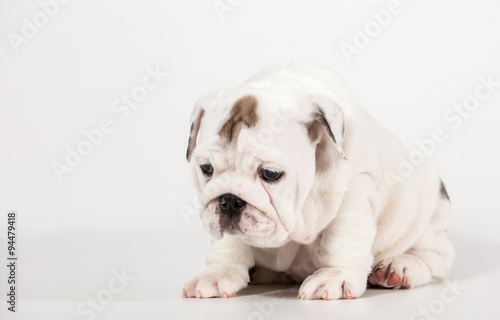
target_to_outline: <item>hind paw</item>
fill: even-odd
[[[368,279],[370,284],[373,285],[386,288],[401,289],[409,289],[411,286],[411,277],[406,273],[407,267],[396,261],[393,261],[386,264],[382,262],[377,265],[370,274]]]

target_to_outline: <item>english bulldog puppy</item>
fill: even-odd
[[[200,214],[204,226],[214,239],[204,270],[185,284],[182,296],[200,298],[231,297],[248,285],[250,278],[249,270],[257,270],[252,276],[254,282],[267,282],[282,279],[281,275],[302,283],[298,293],[299,299],[350,299],[362,296],[369,284],[386,288],[407,289],[443,279],[447,276],[454,258],[454,251],[446,235],[452,216],[448,194],[435,166],[425,160],[411,174],[400,175],[401,159],[408,159],[410,154],[400,141],[359,106],[345,81],[339,75],[328,68],[300,61],[294,61],[266,69],[238,87],[217,92],[200,99],[194,108],[186,159],[192,164],[194,182],[204,208]]]

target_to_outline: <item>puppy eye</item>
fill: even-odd
[[[203,164],[201,165],[200,166],[200,167],[202,171],[205,175],[210,176],[213,174],[213,168],[211,164]]]
[[[268,181],[273,181],[277,180],[281,177],[283,172],[282,171],[266,169],[263,169],[261,173],[263,180]]]

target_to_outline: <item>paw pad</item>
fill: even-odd
[[[401,266],[389,264],[388,267],[381,263],[373,270],[369,277],[370,284],[375,285],[381,287],[399,289],[407,289],[411,287],[408,281],[408,279],[405,273],[405,269]]]

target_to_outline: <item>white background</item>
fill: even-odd
[[[343,42],[353,45],[357,27],[363,29],[374,20],[371,11],[387,10],[389,1],[230,1],[234,7],[220,16],[210,0],[166,1],[70,1],[49,18],[33,37],[15,48],[9,39],[21,33],[24,24],[43,12],[38,1],[0,1],[0,201],[1,267],[6,263],[6,213],[16,209],[18,217],[18,314],[6,312],[6,267],[0,268],[0,317],[12,319],[91,319],[77,314],[78,305],[106,290],[115,270],[135,276],[94,319],[179,319],[183,318],[278,319],[285,315],[291,318],[355,318],[426,319],[418,314],[422,308],[431,308],[438,319],[500,319],[500,282],[499,188],[500,86],[454,129],[442,119],[444,112],[473,95],[481,77],[500,81],[500,3],[496,1],[423,1],[401,0],[399,13],[348,62],[340,47]],[[440,165],[458,220],[449,233],[458,253],[450,278],[464,287],[447,304],[440,298],[446,284],[432,285],[407,291],[371,290],[355,301],[295,301],[296,291],[277,291],[279,287],[250,289],[231,300],[181,300],[182,283],[202,268],[210,241],[193,212],[194,193],[185,154],[191,108],[199,97],[214,90],[237,85],[268,64],[300,57],[333,68],[345,76],[362,105],[413,150],[417,140],[428,139],[435,128],[444,129],[447,139],[431,155]],[[65,163],[66,151],[85,139],[81,131],[95,129],[104,117],[111,120],[115,129],[70,173],[64,174],[61,183],[52,169],[54,162]],[[125,119],[110,109],[113,101],[142,83],[148,66],[170,73]],[[269,291],[274,291],[281,298],[272,300]]]

